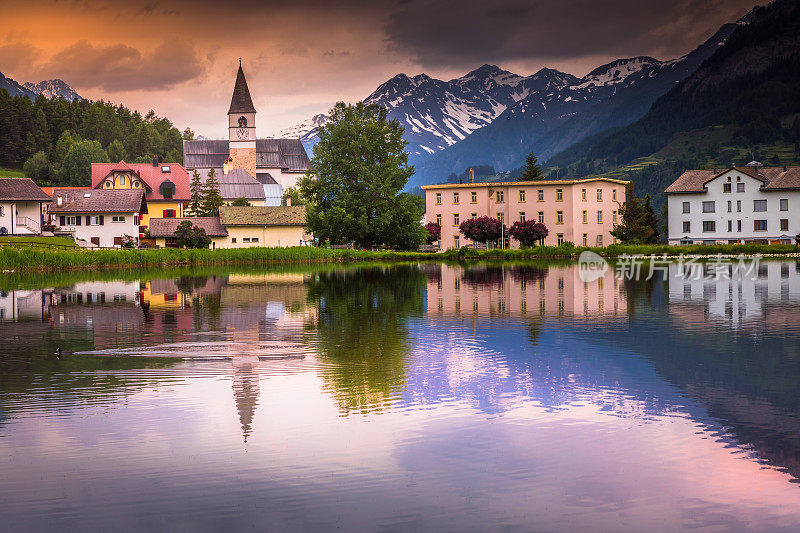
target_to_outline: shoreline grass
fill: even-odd
[[[369,251],[305,247],[283,248],[251,248],[214,250],[204,249],[185,250],[179,249],[99,250],[53,250],[7,246],[0,248],[0,271],[38,272],[80,270],[162,268],[222,265],[266,265],[290,263],[307,264],[376,261],[438,261],[576,259],[582,251],[590,250],[608,259],[624,255],[645,256],[654,255],[675,257],[681,255],[712,257],[719,254],[731,256],[760,254],[766,256],[800,256],[800,249],[792,245],[705,245],[683,246],[653,245],[612,245],[604,248],[562,247],[541,246],[523,250],[476,250],[464,248],[440,253]]]

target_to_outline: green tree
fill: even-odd
[[[61,134],[56,142],[54,155],[51,159],[57,171],[61,166],[69,151],[73,144],[82,140],[78,134],[68,130],[64,130]]]
[[[526,161],[518,180],[519,181],[532,181],[543,180],[544,177],[541,166],[539,165],[537,157],[533,153],[529,153],[526,157]]]
[[[23,171],[26,177],[30,178],[39,185],[43,186],[51,182],[53,175],[52,166],[49,161],[46,154],[42,151],[37,152],[26,161],[23,167]]]
[[[307,205],[308,202],[302,195],[298,188],[293,187],[289,187],[284,190],[282,198],[282,205],[289,205],[287,201],[289,199],[291,199],[291,205],[296,206],[303,205]]]
[[[203,184],[197,170],[194,170],[192,174],[192,179],[190,185],[190,196],[189,209],[193,216],[202,216],[203,210]]]
[[[223,205],[224,201],[220,193],[220,189],[215,170],[211,168],[202,190],[203,192],[201,206],[202,216],[209,216],[214,217],[219,216],[219,207]]]
[[[620,223],[611,230],[611,235],[623,243],[641,244],[659,242],[658,219],[653,209],[648,196],[644,203],[635,195],[633,187],[629,186],[626,193],[626,200],[619,208]],[[654,224],[652,216],[656,219]]]
[[[310,203],[307,209],[307,223],[309,228],[320,240],[338,244],[354,243],[363,248],[385,245],[394,248],[415,249],[426,240],[426,231],[420,223],[423,211],[420,203],[400,193],[415,170],[408,163],[402,126],[395,120],[388,120],[386,108],[360,102],[351,106],[339,101],[331,111],[329,123],[318,129],[319,140],[314,148],[308,174],[300,180],[300,192]]]
[[[165,162],[172,163],[177,163],[182,164],[183,160],[181,152],[174,148],[172,148],[166,153]]]
[[[651,202],[651,198],[649,194],[646,194],[644,204],[642,208],[643,212],[642,225],[649,230],[649,234],[645,241],[647,244],[657,244],[661,242],[661,237],[660,218],[657,214]]]
[[[129,158],[123,144],[118,139],[114,139],[107,147],[106,149],[109,158],[111,162],[119,162]]]
[[[185,220],[179,224],[174,233],[179,247],[194,248],[208,248],[211,242],[204,229],[194,225],[190,220]]]
[[[230,204],[233,206],[249,206],[251,205],[249,201],[248,201],[246,197],[241,197],[236,199]]]
[[[98,141],[84,140],[73,144],[66,156],[59,172],[59,184],[65,186],[87,186],[91,185],[91,163],[105,163],[109,162],[108,155]]]

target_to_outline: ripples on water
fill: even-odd
[[[666,280],[620,281],[612,273],[585,285],[572,265],[336,267],[267,271],[168,271],[101,281],[90,277],[2,280],[0,311],[0,514],[9,530],[358,530],[668,531],[685,528],[706,531],[796,531],[800,522],[800,395],[800,270],[794,262],[763,264],[755,279],[704,281],[672,270]]]

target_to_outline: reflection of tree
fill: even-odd
[[[387,269],[377,267],[352,269],[322,273],[310,282],[309,298],[318,304],[317,350],[327,359],[323,374],[326,385],[338,402],[342,413],[380,411],[405,384],[405,357],[412,347],[406,322],[409,316],[423,314],[423,294],[427,276],[415,266],[398,266]]]
[[[665,281],[654,276],[652,279],[624,279],[624,287],[626,298],[628,315],[631,319],[637,315],[638,307],[643,304],[648,307],[652,307],[652,302],[653,292],[657,284],[663,285]],[[642,277],[646,278],[648,274],[644,273]]]
[[[505,271],[502,267],[494,266],[477,266],[468,268],[462,274],[462,282],[471,286],[499,286],[504,282]]]
[[[209,276],[197,276],[185,275],[176,279],[175,283],[179,291],[185,294],[190,295],[198,289],[204,288],[208,282]]]

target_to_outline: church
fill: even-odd
[[[240,60],[239,66],[228,115],[228,140],[185,140],[183,145],[184,166],[190,173],[196,169],[204,180],[213,167],[222,189],[232,188],[236,189],[257,184],[263,188],[265,198],[263,206],[279,206],[285,189],[296,186],[298,179],[306,173],[309,163],[308,155],[299,139],[256,138],[256,110],[254,106]]]

